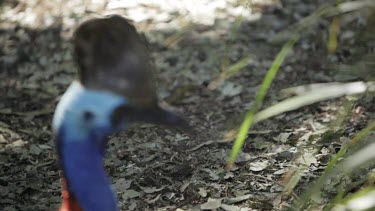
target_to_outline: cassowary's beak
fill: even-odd
[[[189,135],[193,135],[193,130],[191,126],[183,118],[172,112],[158,106],[154,108],[141,109],[129,106],[130,105],[125,105],[117,108],[113,113],[112,117],[112,121],[113,125],[121,125],[124,123],[122,122],[131,123],[139,122],[148,123],[162,125],[178,129],[185,133]]]

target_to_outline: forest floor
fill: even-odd
[[[160,99],[172,106],[187,119],[197,132],[191,137],[177,131],[153,125],[139,125],[110,137],[105,165],[119,199],[120,210],[281,210],[289,205],[322,173],[328,162],[351,137],[366,126],[369,121],[374,118],[375,105],[373,96],[364,96],[357,101],[347,97],[322,102],[280,115],[257,124],[252,128],[233,168],[227,172],[225,168],[235,137],[235,131],[243,120],[245,112],[250,108],[265,74],[286,39],[273,40],[274,35],[291,26],[318,9],[327,0],[307,1],[290,0],[276,1],[257,0],[247,4],[240,1],[207,0],[197,1],[148,1],[94,1],[74,0],[70,1],[2,0],[0,6],[0,210],[56,210],[61,203],[60,188],[60,175],[51,128],[51,121],[56,104],[67,87],[76,77],[76,67],[72,60],[71,35],[76,26],[84,20],[106,14],[120,14],[134,21],[139,31],[146,36],[155,64]],[[369,75],[360,71],[352,74],[339,71],[341,67],[355,63],[359,53],[373,51],[375,44],[362,43],[358,38],[368,27],[368,10],[340,15],[338,45],[335,53],[327,53],[328,34],[332,18],[318,19],[312,27],[306,30],[280,69],[267,96],[263,108],[271,105],[282,99],[279,91],[285,88],[315,83],[367,80]],[[243,58],[247,58],[247,65],[232,77],[215,84],[223,69],[227,69]],[[336,194],[342,180],[325,185],[325,197],[313,199],[322,206]],[[306,166],[300,173],[302,178],[290,194],[283,191],[290,176],[300,166]],[[365,169],[344,180],[346,185],[357,189],[369,169]],[[349,114],[342,114],[349,104]]]

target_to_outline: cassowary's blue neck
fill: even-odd
[[[81,86],[78,82],[74,82],[62,97],[57,107],[53,122],[53,126],[56,136],[59,156],[64,175],[67,181],[69,190],[77,200],[83,210],[113,211],[117,210],[115,198],[111,190],[109,181],[104,170],[102,161],[105,149],[106,137],[115,130],[111,124],[111,116],[114,109],[126,103],[125,98],[107,92],[88,90]]]

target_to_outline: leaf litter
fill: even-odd
[[[269,3],[274,1],[253,1],[252,5],[242,4],[237,1],[207,0],[188,5],[186,0],[179,4],[163,1],[158,2],[145,0],[134,2],[109,0],[106,4],[94,1],[85,5],[81,0],[65,1],[63,11],[61,1],[32,1],[21,0],[0,2],[0,64],[0,94],[2,98],[0,105],[0,210],[44,210],[57,209],[61,201],[60,195],[59,170],[50,126],[53,111],[60,96],[75,76],[76,67],[72,61],[70,38],[72,32],[79,22],[92,16],[91,11],[101,14],[118,13],[134,20],[136,25],[147,38],[157,71],[158,90],[161,99],[179,109],[198,132],[190,137],[165,128],[146,125],[135,126],[110,138],[105,166],[110,174],[114,189],[118,195],[120,210],[278,210],[290,201],[293,195],[303,190],[306,184],[320,174],[327,162],[347,139],[365,126],[375,111],[372,97],[368,97],[353,106],[346,121],[336,127],[330,127],[333,122],[338,122],[337,113],[344,106],[345,98],[318,103],[281,115],[258,124],[247,134],[247,140],[233,169],[227,173],[224,169],[238,126],[254,97],[260,82],[280,46],[269,41],[270,35],[276,35],[282,28],[293,24],[313,11],[326,1],[316,1],[308,3],[289,0],[279,4]],[[350,60],[350,54],[364,52],[363,48],[351,53],[351,49],[356,48],[356,32],[363,30],[363,24],[366,17],[364,13],[356,16],[347,14],[341,29],[343,38],[339,45],[338,53],[327,55],[321,36],[327,32],[323,28],[307,31],[302,41],[295,47],[294,52],[278,75],[266,101],[264,107],[271,105],[280,99],[279,90],[305,84],[363,78],[367,67],[361,66],[361,75],[357,76],[342,70],[336,75],[329,71],[337,64],[347,66],[360,64]],[[227,77],[221,68],[223,60],[227,60],[229,68],[236,66],[236,72]],[[331,191],[341,184],[339,177],[324,188]],[[233,28],[240,15],[243,20],[237,28]],[[207,87],[218,79],[220,83]],[[300,169],[295,169],[291,166],[304,166]],[[320,203],[325,203],[323,199],[315,199]],[[237,31],[232,35],[228,35],[231,30]],[[361,39],[369,38],[363,33]],[[369,61],[371,55],[363,57]],[[240,67],[235,64],[242,60]],[[345,178],[349,183],[353,178]],[[325,25],[325,19],[319,23]],[[194,6],[201,6],[197,11]]]

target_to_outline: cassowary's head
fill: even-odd
[[[116,210],[116,200],[110,186],[108,178],[103,167],[103,158],[105,151],[107,136],[116,131],[126,129],[131,123],[139,121],[169,125],[184,129],[189,128],[184,120],[170,112],[163,109],[158,106],[152,72],[153,67],[146,48],[143,44],[133,25],[120,16],[112,16],[108,17],[90,20],[80,25],[75,32],[73,42],[75,48],[76,60],[79,67],[79,80],[72,83],[59,102],[54,116],[53,125],[60,162],[69,195],[68,204],[63,204],[62,210],[72,211],[75,203],[83,210],[96,211],[109,211]]]

